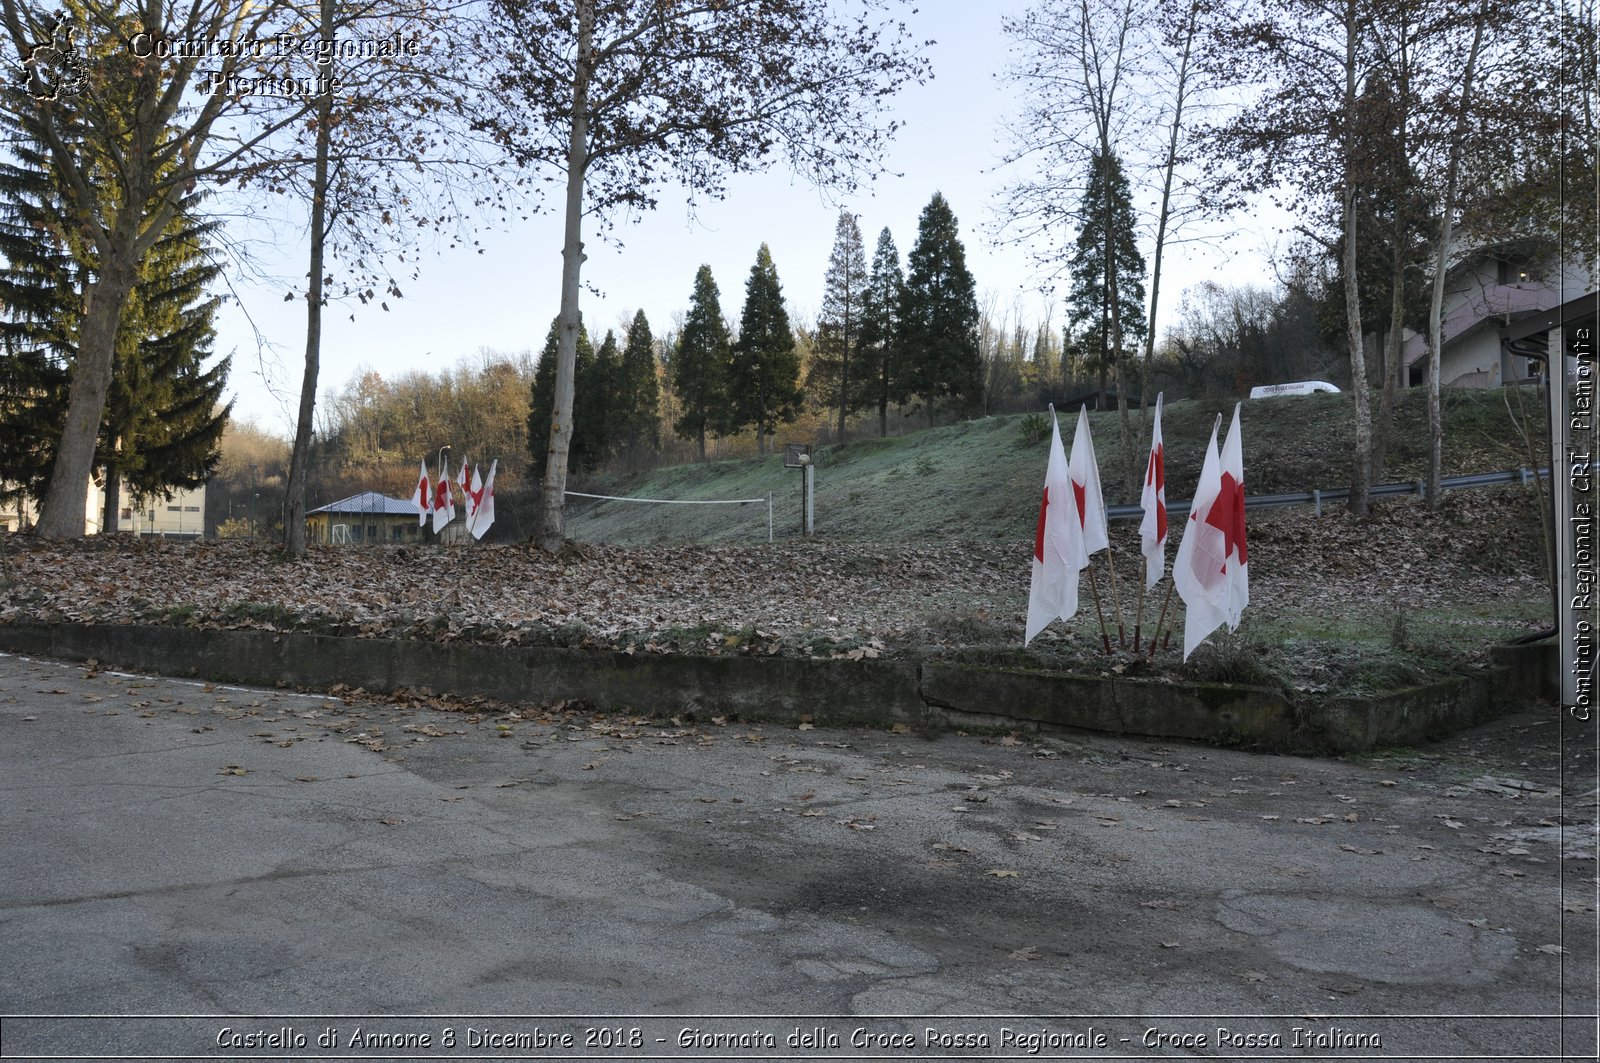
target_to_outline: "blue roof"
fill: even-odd
[[[347,513],[402,515],[416,517],[419,512],[415,502],[385,496],[375,491],[366,491],[310,511],[307,516],[318,513],[343,514]]]

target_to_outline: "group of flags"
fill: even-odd
[[[1219,454],[1217,443],[1220,415],[1211,435],[1198,484],[1172,570],[1172,587],[1186,604],[1184,658],[1223,623],[1236,630],[1249,599],[1242,444],[1237,404],[1231,426]],[[1080,410],[1070,461],[1065,453],[1053,406],[1050,452],[1036,531],[1025,645],[1055,619],[1069,619],[1077,612],[1080,574],[1095,553],[1110,549],[1106,510],[1085,407]],[[1163,577],[1169,528],[1165,494],[1164,448],[1161,429],[1162,396],[1158,396],[1142,495],[1141,552],[1145,560],[1145,579],[1139,602],[1142,614],[1143,592],[1155,587]],[[1135,652],[1142,636],[1135,627]],[[1090,568],[1098,608],[1100,597]]]
[[[498,461],[492,463],[486,478],[480,477],[479,467],[473,465],[469,478],[468,463],[463,462],[455,484],[462,496],[467,530],[476,539],[482,539],[495,520],[494,483]],[[433,530],[437,534],[457,516],[447,461],[442,464],[437,482],[430,478],[425,459],[420,464],[418,481],[411,500],[418,508],[419,526],[426,526],[431,513]]]

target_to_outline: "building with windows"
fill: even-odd
[[[199,538],[205,533],[204,521],[206,488],[202,486],[190,489],[177,489],[168,499],[158,496],[123,500],[115,532],[176,538]],[[37,505],[24,495],[0,504],[0,531],[15,532],[26,530],[35,524],[38,516]],[[102,485],[90,481],[85,508],[85,535],[104,533],[105,494]]]
[[[422,541],[422,529],[419,525],[417,507],[414,502],[385,496],[375,491],[366,491],[312,510],[306,514],[308,542],[336,545],[355,544],[391,544],[416,543]]]
[[[1582,293],[1595,290],[1591,266],[1575,258],[1564,262],[1532,241],[1520,240],[1479,247],[1466,252],[1446,273],[1441,329],[1440,382],[1445,387],[1494,387],[1538,378],[1543,363],[1514,354],[1501,345],[1501,330],[1523,320],[1543,314]],[[1427,380],[1429,338],[1406,331],[1403,352],[1409,386],[1423,386]]]

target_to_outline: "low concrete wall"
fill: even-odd
[[[820,723],[941,727],[1071,728],[1286,750],[1355,752],[1434,737],[1509,710],[1522,700],[1517,672],[1501,668],[1479,680],[1455,680],[1371,699],[1331,699],[1316,705],[1290,702],[1279,690],[1261,687],[1120,680],[1057,673],[891,660],[827,661],[769,657],[717,657],[335,637],[310,634],[124,625],[0,625],[2,650],[223,681],[324,689],[338,683],[382,693],[405,689],[491,697],[513,703],[583,702],[608,711],[795,721],[808,716]]]

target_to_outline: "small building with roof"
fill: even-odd
[[[396,545],[422,542],[422,530],[419,524],[417,507],[414,501],[389,497],[375,491],[366,491],[309,511],[306,516],[308,542],[334,545],[357,544],[383,544]]]

